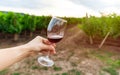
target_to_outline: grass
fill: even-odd
[[[59,74],[54,74],[57,75],[61,75]]]
[[[31,68],[32,70],[39,69],[39,67],[35,65],[34,64]]]
[[[16,72],[11,75],[20,75],[20,73]]]
[[[62,67],[59,67],[54,65],[53,67],[54,71],[61,71],[62,69]]]
[[[118,59],[113,59],[110,57],[114,56],[114,53],[108,52],[102,52],[101,54],[101,51],[95,51],[91,53],[93,56],[99,59],[105,63],[106,65],[107,66],[103,67],[102,71],[104,71],[110,74],[111,75],[118,75],[118,72],[116,71],[119,67],[120,69],[120,60]],[[100,74],[103,75],[105,74]]]
[[[60,75],[68,75],[68,73],[63,73]]]
[[[116,68],[120,68],[120,60],[118,59],[119,60],[114,60],[110,59],[112,60],[107,61],[107,64],[111,65],[111,67]]]
[[[115,68],[111,67],[106,67],[108,68],[103,68],[102,70],[109,73],[111,75],[119,75]]]
[[[82,74],[81,71],[75,70],[77,69],[73,69],[68,71],[69,75],[81,75]]]
[[[40,69],[44,70],[48,70],[48,67],[41,67]]]
[[[8,72],[8,70],[6,69],[1,71],[0,70],[0,75],[6,75]]]
[[[107,55],[103,54],[105,55],[99,54],[94,55],[99,59],[106,63],[107,65],[112,67],[115,68],[120,68],[120,60],[118,59],[115,60],[111,58],[113,56],[110,56],[106,54]]]
[[[30,67],[32,68],[30,69],[35,70],[48,70],[50,68],[46,67],[42,67],[37,65],[34,65]]]
[[[62,72],[64,73],[58,74],[58,73],[54,75],[83,75],[82,72],[75,69],[71,69],[73,70],[69,70],[66,72]]]

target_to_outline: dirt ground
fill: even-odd
[[[81,31],[77,26],[69,25],[67,29],[65,35],[65,37],[58,43],[56,48],[57,54],[56,54],[52,56],[51,55],[51,59],[53,59],[55,63],[56,64],[52,67],[44,67],[39,64],[38,65],[37,58],[42,55],[37,55],[32,57],[26,58],[19,62],[15,64],[8,68],[6,73],[3,75],[103,75],[110,75],[109,73],[99,74],[102,72],[102,68],[107,65],[106,63],[94,56],[94,53],[103,54],[105,54],[112,53],[112,57],[117,58],[115,59],[120,59],[120,54],[119,56],[120,50],[120,41],[118,40],[112,41],[108,39],[101,49],[98,48],[98,44],[99,45],[101,41],[99,40],[95,40],[94,44],[92,45],[89,44],[88,38],[83,31]],[[0,48],[12,47],[15,46],[20,45],[26,43],[32,39],[39,34],[35,34],[34,36],[30,38],[28,37],[26,38],[22,37],[18,42],[11,41],[11,39],[1,39],[0,42]],[[120,70],[118,69],[117,71],[119,74],[120,75]]]

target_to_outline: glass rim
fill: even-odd
[[[55,18],[62,21],[67,22],[67,20],[57,17],[53,16],[52,18]]]

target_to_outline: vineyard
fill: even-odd
[[[53,58],[56,63],[57,64],[50,68],[46,67],[39,66],[37,62],[37,57],[39,56],[31,57],[30,57],[16,64],[5,70],[1,71],[0,70],[0,75],[40,75],[38,74],[45,75],[120,75],[120,58],[119,54],[120,48],[119,42],[120,44],[120,16],[115,14],[112,14],[108,15],[99,17],[91,16],[86,15],[86,16],[81,18],[69,17],[60,17],[62,18],[66,20],[67,20],[67,26],[65,38],[59,43],[57,45],[57,54],[51,57]],[[46,30],[50,20],[51,20],[52,16],[38,16],[20,13],[11,12],[7,12],[1,11],[0,14],[0,46],[1,48],[14,46],[23,44],[34,38],[37,35],[46,36]],[[18,41],[22,39],[25,39],[21,41]],[[109,44],[105,44],[108,43],[109,41]],[[115,43],[115,45],[112,44]]]
[[[89,36],[90,42],[92,45],[93,43],[93,39],[95,38],[99,38],[97,37],[102,38],[103,38],[103,40],[100,45],[99,47],[100,49],[107,38],[118,39],[116,38],[120,37],[120,16],[115,15],[117,14],[113,14],[111,15],[99,17],[90,16],[89,19],[87,15],[86,17],[82,19],[82,25],[79,25],[82,30]]]
[[[98,37],[104,38],[102,37],[105,37],[108,33],[109,37],[110,37],[114,39],[119,37],[120,35],[120,16],[115,15],[117,14],[114,14],[110,15],[99,17],[92,16],[88,17],[88,16],[82,18],[66,17],[62,17],[68,21],[68,25],[76,25],[78,24],[80,28],[81,29],[92,39],[97,36]],[[17,35],[15,34],[20,35],[18,34],[29,32],[30,34],[30,36],[32,36],[32,32],[37,31],[35,30],[39,30],[46,29],[48,25],[51,18],[51,16],[37,16],[20,13],[8,12],[0,12],[0,32],[3,33],[12,34]]]
[[[6,34],[10,34],[14,35],[14,40],[18,40],[18,35],[20,35],[22,33],[26,34],[26,32],[30,33],[30,36],[34,35],[32,33],[37,30],[41,31],[42,30],[46,29],[48,25],[51,18],[51,16],[37,16],[20,13],[8,12],[0,12],[0,32]],[[64,18],[68,20],[68,24],[75,24],[76,22],[79,23],[79,19],[73,18]]]

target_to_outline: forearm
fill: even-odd
[[[24,45],[21,46],[13,47],[12,48],[0,49],[0,70],[4,69],[9,66],[23,59],[28,56],[29,56],[30,52],[30,50]]]
[[[44,37],[37,36],[37,37],[26,44],[21,46],[13,47],[12,48],[0,49],[0,70],[2,70],[11,65],[12,65],[17,62],[21,60],[30,55],[33,55],[38,53],[39,52],[44,53],[45,52],[49,52],[47,51],[52,52],[49,54],[54,54],[55,52],[55,47],[54,49],[55,45],[50,43],[47,39],[43,38]]]

